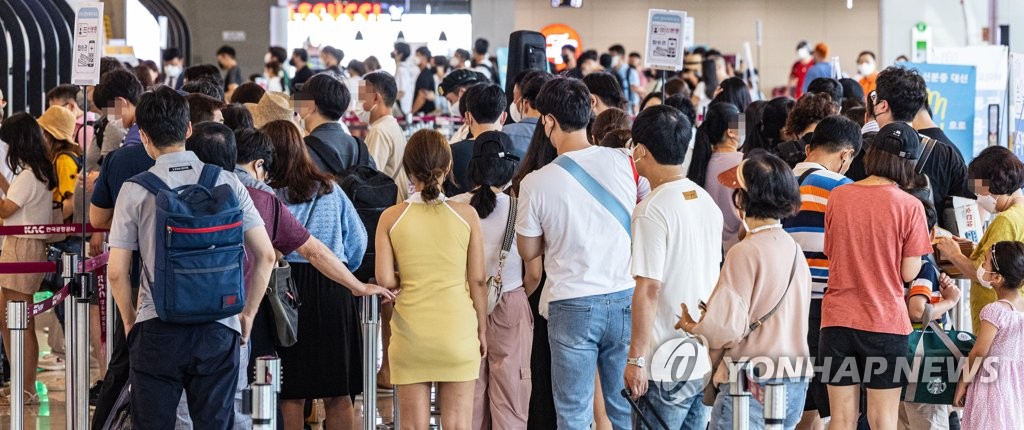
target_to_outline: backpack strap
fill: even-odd
[[[135,183],[145,188],[149,193],[156,194],[161,191],[169,191],[170,189],[161,179],[151,172],[145,171],[134,176],[127,181],[130,182]]]
[[[822,170],[818,168],[808,168],[798,179],[798,186],[802,186],[805,180],[812,174],[820,170]]]
[[[198,184],[208,189],[211,189],[215,187],[218,179],[222,170],[220,167],[212,164],[205,164],[201,173]]]

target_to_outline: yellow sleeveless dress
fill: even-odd
[[[401,385],[428,382],[463,382],[478,379],[481,359],[476,316],[467,281],[467,258],[471,227],[446,203],[424,203],[417,192],[407,200],[409,204],[389,233],[399,274],[401,291],[397,299],[391,324],[392,332],[389,354],[392,384]]]

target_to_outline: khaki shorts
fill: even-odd
[[[47,246],[44,240],[11,236],[5,236],[3,243],[3,250],[0,254],[0,263],[31,262],[45,262]],[[25,294],[31,295],[39,290],[44,274],[0,274],[0,288],[14,291]]]

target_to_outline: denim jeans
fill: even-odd
[[[548,316],[549,343],[551,348],[551,359],[553,394],[557,416],[557,428],[570,430],[589,429],[593,420],[594,374],[599,372],[607,414],[614,428],[623,430],[631,428],[631,415],[629,403],[619,394],[624,387],[623,375],[630,341],[632,289],[614,293],[550,302]]]
[[[669,430],[705,429],[707,425],[711,410],[702,403],[703,395],[703,379],[697,379],[692,381],[668,382],[664,383],[653,381],[648,381],[648,390],[644,397],[651,403],[640,402],[639,407],[642,414],[647,417],[650,422],[657,426],[657,420],[655,414],[665,421]]]
[[[794,429],[799,422],[802,414],[809,382],[809,378],[779,378],[766,381],[759,384],[763,387],[769,382],[782,382],[786,387],[786,416],[784,426],[787,430]],[[719,384],[720,391],[714,403],[712,410],[710,430],[733,430],[733,404],[732,399],[728,394],[728,384]],[[749,430],[764,429],[763,405],[752,397],[749,401]]]

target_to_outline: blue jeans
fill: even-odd
[[[648,390],[644,397],[650,402],[649,407],[646,401],[639,403],[640,411],[657,427],[657,420],[655,414],[664,420],[670,430],[705,429],[707,425],[711,410],[702,403],[703,395],[703,383],[702,378],[690,381],[682,381],[674,383],[661,383],[654,381],[648,381]]]
[[[614,429],[631,429],[631,415],[629,403],[619,394],[624,387],[624,366],[627,358],[631,331],[631,305],[633,289],[615,293],[564,300],[550,303],[548,315],[548,328],[551,359],[553,394],[557,417],[557,428],[570,430],[589,429],[593,420],[594,374],[599,372],[607,414]]]
[[[786,387],[786,416],[784,426],[787,430],[794,429],[799,422],[802,414],[809,382],[809,378],[779,378],[759,383],[762,387],[768,382],[782,382]],[[720,391],[714,403],[712,410],[710,430],[733,430],[733,404],[732,399],[728,394],[728,384],[719,384]],[[764,429],[763,405],[752,397],[749,401],[749,430]]]

